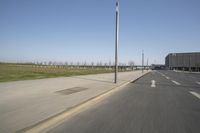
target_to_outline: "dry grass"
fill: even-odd
[[[36,79],[48,78],[55,77],[62,77],[80,75],[94,74],[105,73],[109,73],[114,71],[112,69],[98,68],[87,68],[83,69],[77,68],[63,67],[47,66],[43,66],[28,64],[7,64],[3,63],[1,64],[0,65],[0,82],[11,81],[23,80]]]

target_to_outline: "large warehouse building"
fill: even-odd
[[[165,60],[165,64],[168,69],[173,70],[175,69],[176,70],[193,71],[200,71],[200,52],[195,52],[191,53],[171,53],[166,56]]]

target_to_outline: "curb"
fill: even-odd
[[[150,71],[148,71],[148,72],[133,80],[129,81],[126,82],[112,88],[111,89],[100,94],[90,98],[89,99],[78,104],[69,108],[68,108],[61,112],[48,118],[41,121],[33,125],[17,131],[16,133],[38,133],[45,132],[55,127],[61,123],[65,120],[76,114],[81,112],[81,109],[87,108],[87,107],[92,105],[96,103],[100,100],[106,96],[110,95],[111,94],[130,83],[134,83],[135,82],[144,76],[148,74],[149,74]]]

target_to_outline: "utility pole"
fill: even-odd
[[[142,49],[142,74],[144,70],[144,51]]]
[[[117,79],[118,65],[118,50],[119,36],[119,1],[117,0],[116,5],[116,26],[115,41],[115,78],[114,82],[117,83]]]
[[[191,55],[189,55],[189,72],[191,72]]]

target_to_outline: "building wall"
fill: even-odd
[[[171,53],[166,56],[165,60],[165,64],[168,68],[172,68],[185,69],[183,68],[187,69],[189,68],[196,69],[200,68],[200,52],[198,53]]]

